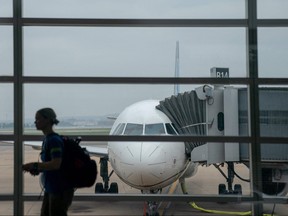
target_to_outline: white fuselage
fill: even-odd
[[[116,174],[127,184],[135,188],[142,190],[156,190],[167,186],[177,180],[185,170],[188,164],[188,159],[185,153],[185,146],[184,142],[168,142],[134,141],[132,142],[108,142],[109,160]],[[111,130],[110,135],[162,135],[169,136],[177,134],[169,118],[163,113],[155,108],[159,102],[155,100],[148,100],[139,102],[128,107],[122,112],[116,120]]]

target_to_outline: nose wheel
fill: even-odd
[[[109,182],[110,178],[114,171],[112,170],[110,174],[108,176],[108,158],[106,157],[100,159],[100,176],[102,177],[103,183],[98,182],[95,186],[95,193],[118,193],[118,185],[116,182],[112,182],[109,188]]]
[[[95,189],[95,193],[118,193],[118,184],[116,182],[112,182],[109,188],[107,189],[109,190],[105,190],[103,184],[104,183],[96,183]]]

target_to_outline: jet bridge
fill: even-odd
[[[222,136],[248,136],[249,132],[248,111],[248,95],[247,88],[237,88],[232,86],[214,85],[203,85],[189,92],[184,92],[161,101],[157,108],[166,114],[174,124],[180,134],[186,134],[199,136],[203,135]],[[260,135],[263,137],[288,137],[288,88],[259,88],[260,129]],[[261,144],[262,180],[263,178],[263,192],[267,194],[280,195],[287,194],[288,188],[287,184],[288,180],[288,144]],[[186,142],[186,153],[190,156],[192,161],[208,164],[226,163],[231,166],[235,163],[243,163],[249,166],[249,144],[245,143],[230,143],[212,142],[214,143]],[[219,193],[222,190],[219,184]],[[213,75],[214,68],[210,72]]]

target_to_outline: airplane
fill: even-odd
[[[140,190],[146,193],[150,192],[154,193],[169,185],[181,177],[188,170],[192,174],[196,174],[190,170],[197,171],[197,163],[190,162],[188,157],[185,152],[185,146],[184,142],[148,142],[138,141],[128,142],[118,141],[116,142],[108,142],[108,159],[114,171],[121,180],[132,187]],[[164,113],[156,109],[156,107],[160,102],[156,100],[145,100],[133,104],[127,107],[118,117],[111,128],[110,135],[138,135],[142,136],[149,135],[164,135],[169,136],[178,134],[172,123]],[[95,147],[91,147],[87,150],[92,154],[97,152],[97,149],[92,149]]]

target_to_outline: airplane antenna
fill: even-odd
[[[177,41],[176,44],[176,49],[175,64],[175,77],[178,78],[179,76],[179,41]],[[179,92],[179,83],[175,83],[174,86],[174,95],[177,95]]]

